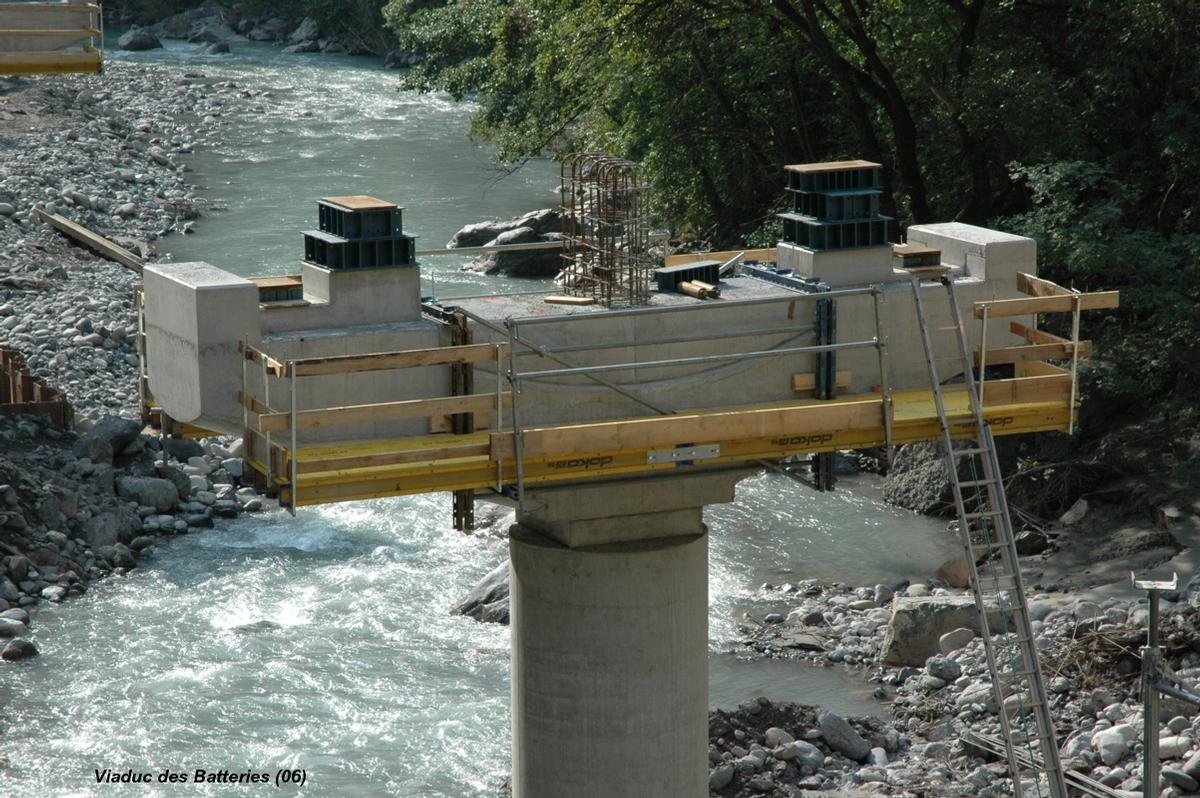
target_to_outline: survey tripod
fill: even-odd
[[[1147,643],[1141,650],[1141,678],[1144,708],[1143,719],[1143,794],[1144,798],[1158,798],[1160,781],[1159,736],[1160,706],[1160,693],[1200,706],[1200,695],[1183,689],[1180,681],[1164,661],[1159,643],[1159,600],[1162,593],[1178,590],[1178,577],[1174,573],[1169,580],[1139,579],[1131,573],[1134,588],[1147,592],[1149,613]]]

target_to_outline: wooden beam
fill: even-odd
[[[1046,402],[1069,401],[1072,381],[1069,373],[1059,375],[1037,376],[998,380],[989,380],[984,385],[984,407]]]
[[[809,373],[792,374],[792,390],[795,392],[801,392],[816,390],[816,374],[809,371]],[[835,383],[837,388],[844,389],[850,387],[852,380],[852,372],[840,370],[836,372],[836,379]]]
[[[477,394],[468,396],[410,400],[297,411],[297,429],[321,429],[366,423],[428,417],[461,413],[484,412],[495,409],[495,394]],[[277,412],[260,415],[258,429],[262,432],[278,432],[291,430],[291,414]],[[504,392],[503,397],[504,406],[511,406],[511,392]]]
[[[264,352],[251,345],[246,344],[239,342],[238,347],[246,359],[258,363],[266,363],[268,374],[272,376],[281,377],[287,376],[287,370],[285,364],[272,358]]]
[[[84,51],[59,51],[0,53],[0,75],[64,74],[81,73],[97,73],[101,72],[102,54],[98,49]]]
[[[1064,343],[1051,343],[997,348],[987,350],[986,365],[998,365],[1029,361],[1037,361],[1051,359],[1068,359],[1072,357],[1074,346],[1068,341]],[[1088,357],[1092,355],[1093,349],[1091,341],[1080,341],[1078,357]],[[974,355],[976,366],[980,360],[979,353],[975,351]]]
[[[1040,361],[1030,361],[1028,362],[1019,362],[1014,365],[1015,377],[1051,376],[1070,375],[1069,370]]]
[[[580,306],[597,304],[595,297],[585,296],[550,295],[543,298],[543,302],[548,304],[571,305],[576,305]]]
[[[302,456],[298,463],[298,473],[305,474],[404,464],[425,461],[435,462],[453,458],[479,456],[486,456],[490,450],[489,443],[479,443],[383,453],[304,460]]]
[[[690,253],[684,253],[666,256],[664,260],[664,266],[673,266],[703,260],[717,260],[723,263],[744,251],[739,249],[726,251]],[[745,250],[744,260],[776,262],[777,258],[777,248],[771,248],[749,249]]]
[[[523,456],[542,457],[563,454],[606,452],[674,446],[680,443],[706,443],[778,436],[781,440],[822,434],[831,430],[852,430],[880,425],[881,398],[865,398],[831,403],[818,402],[801,405],[672,415],[617,421],[529,429],[522,432]],[[512,433],[495,433],[491,436],[493,460],[513,459]]]
[[[1062,344],[1071,344],[1070,340],[1039,329],[1028,327],[1018,322],[1010,322],[1010,331],[1014,334],[1019,336],[1032,343],[1039,344],[1049,344],[1053,343]]]
[[[461,363],[475,363],[496,362],[498,346],[500,350],[500,357],[507,357],[507,344],[480,343],[468,345],[355,355],[313,358],[291,361],[298,377],[329,374],[354,373]]]
[[[237,394],[239,403],[247,409],[256,414],[265,414],[274,412],[271,408],[252,396],[247,395],[240,391]]]
[[[1046,279],[1037,277],[1027,273],[1019,272],[1017,276],[1017,287],[1019,291],[1034,297],[1061,296],[1072,296],[1075,292]]]
[[[36,207],[34,212],[41,218],[72,239],[108,259],[119,263],[140,275],[145,261],[133,253],[102,236],[57,214],[50,214]],[[0,73],[3,73],[3,68],[0,64]]]
[[[989,318],[1009,317],[1052,312],[1072,312],[1075,296],[1079,296],[1080,310],[1112,309],[1119,306],[1119,291],[1108,291],[1068,295],[1062,295],[974,302],[974,318],[982,318],[982,309],[987,306]]]

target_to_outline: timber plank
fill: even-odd
[[[809,373],[792,374],[792,390],[795,392],[802,392],[815,390],[816,386],[816,374],[809,371]],[[849,371],[842,371],[840,370],[836,372],[836,378],[835,382],[837,388],[847,388],[851,385],[852,379],[852,373]]]
[[[119,263],[140,275],[145,261],[133,253],[102,236],[57,214],[50,214],[36,207],[34,212],[41,218],[69,237],[108,259]],[[0,62],[0,73],[3,73],[3,66]]]
[[[481,343],[461,346],[438,347],[425,349],[314,358],[291,361],[297,376],[310,376],[345,373],[354,373],[449,364],[494,362],[497,358],[497,347],[502,358],[507,355],[507,343]]]
[[[997,365],[1051,359],[1070,359],[1073,355],[1074,346],[1068,341],[1064,343],[1050,343],[988,349],[986,360],[987,365]],[[1093,352],[1092,341],[1079,341],[1078,357],[1089,357]],[[976,366],[981,360],[977,351],[974,355]]]
[[[659,416],[626,420],[530,429],[522,432],[523,455],[529,457],[586,452],[615,451],[673,446],[679,442],[700,443],[751,438],[808,436],[835,430],[858,429],[879,424],[882,400],[876,397],[847,399],[791,406]],[[493,434],[492,439],[492,459],[512,458],[513,443],[511,434]]]
[[[1061,296],[1072,296],[1075,292],[1051,281],[1022,272],[1017,272],[1017,287],[1019,291],[1034,297]]]
[[[1108,291],[1071,295],[1062,295],[974,302],[974,318],[982,318],[983,307],[987,307],[989,318],[1009,317],[1052,312],[1071,312],[1077,295],[1081,311],[1118,308],[1119,304],[1119,291]]]
[[[398,420],[464,413],[484,412],[495,409],[496,396],[491,393],[466,396],[409,400],[298,411],[296,415],[297,429],[321,429],[382,421]],[[291,429],[291,413],[276,412],[260,415],[258,429],[262,432],[279,432]],[[502,395],[503,404],[511,406],[512,396],[510,391]]]

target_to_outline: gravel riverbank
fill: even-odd
[[[79,430],[60,431],[34,416],[0,419],[0,638],[22,639],[35,619],[37,604],[82,594],[91,580],[134,567],[140,554],[162,537],[211,527],[216,519],[263,507],[252,488],[241,487],[242,468],[236,440],[172,441],[164,459],[158,440],[142,434],[138,402],[137,313],[132,301],[136,273],[74,246],[35,215],[35,208],[63,215],[144,255],[152,255],[152,241],[182,229],[205,207],[185,178],[188,167],[179,160],[219,132],[227,119],[253,95],[232,83],[211,81],[198,72],[109,62],[101,76],[0,79],[0,345],[22,353],[31,372],[68,394]],[[17,659],[36,654],[36,643],[9,641],[4,658]]]

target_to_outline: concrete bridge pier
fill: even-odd
[[[708,535],[701,516],[704,504],[733,502],[735,482],[754,472],[743,469],[529,489],[510,538],[511,586],[513,798],[702,798],[707,795],[708,633]]]

